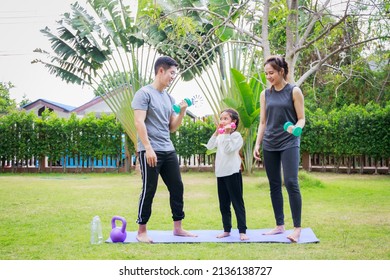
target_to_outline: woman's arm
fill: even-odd
[[[300,88],[296,87],[294,87],[293,92],[293,98],[294,106],[297,116],[297,123],[294,125],[303,128],[305,125],[305,116],[304,101],[304,97]]]
[[[257,136],[254,149],[253,155],[256,160],[260,160],[260,147],[264,134],[264,133],[266,126],[266,119],[265,100],[265,91],[263,91],[260,96],[260,120],[257,133]]]

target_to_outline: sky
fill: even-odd
[[[0,51],[0,82],[6,83],[10,82],[15,86],[10,91],[10,96],[18,103],[22,100],[24,96],[31,101],[39,99],[45,99],[71,106],[77,107],[91,100],[94,96],[92,87],[69,84],[49,73],[48,69],[41,64],[31,64],[31,61],[38,58],[43,58],[37,53],[32,52],[34,49],[39,48],[50,51],[50,41],[39,31],[47,26],[52,29],[56,28],[55,21],[59,19],[62,14],[70,11],[70,5],[77,0],[1,0],[0,9],[0,32],[1,36]],[[196,84],[180,82],[172,92],[173,97],[178,101],[184,98],[202,94]],[[196,108],[192,106],[190,110],[198,116],[202,116],[211,112],[210,107],[203,101],[203,105]],[[86,0],[79,0],[78,2],[85,7]]]
[[[10,90],[11,98],[19,102],[22,100],[24,95],[31,101],[41,98],[73,106],[78,106],[92,99],[93,97],[93,92],[91,88],[68,84],[53,75],[49,74],[48,70],[41,64],[31,64],[31,60],[42,57],[32,51],[36,48],[50,50],[50,44],[47,38],[39,31],[47,26],[55,29],[55,21],[59,19],[61,14],[70,10],[70,4],[74,2],[73,0],[16,0],[8,1],[2,0],[0,7],[0,32],[1,36],[0,51],[0,82],[11,82],[15,87]]]

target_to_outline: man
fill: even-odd
[[[155,72],[155,78],[152,83],[143,87],[137,91],[132,102],[132,107],[134,111],[135,125],[138,135],[138,143],[137,147],[143,184],[139,202],[137,223],[139,225],[137,237],[138,242],[151,243],[154,241],[147,235],[147,223],[151,215],[152,209],[152,202],[157,189],[158,179],[160,174],[168,189],[170,196],[170,204],[174,225],[173,234],[178,236],[195,237],[196,235],[187,231],[182,228],[182,221],[185,215],[183,209],[183,198],[184,188],[180,173],[180,169],[176,152],[174,147],[170,139],[170,133],[176,131],[181,124],[183,118],[188,105],[184,100],[180,104],[180,111],[178,115],[174,114],[172,108],[174,100],[165,89],[169,86],[176,76],[177,72],[178,63],[170,57],[161,57],[156,60],[154,68]]]

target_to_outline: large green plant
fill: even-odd
[[[234,92],[233,97],[229,97],[222,100],[229,107],[231,107],[237,110],[239,114],[241,123],[239,129],[244,139],[244,144],[242,149],[243,153],[245,173],[251,173],[253,169],[253,150],[259,121],[260,109],[260,95],[264,88],[266,81],[264,73],[262,75],[253,77],[247,82],[248,79],[239,71],[235,69],[231,69],[231,73],[233,84],[231,90],[229,91]]]

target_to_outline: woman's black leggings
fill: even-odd
[[[269,151],[263,150],[264,163],[270,187],[270,194],[276,222],[276,225],[284,225],[284,215],[283,202],[282,187],[281,166],[283,166],[283,171],[284,183],[289,196],[290,208],[291,210],[294,227],[301,227],[301,222],[302,200],[298,180],[299,159],[300,159],[299,147],[294,147],[281,151]]]

